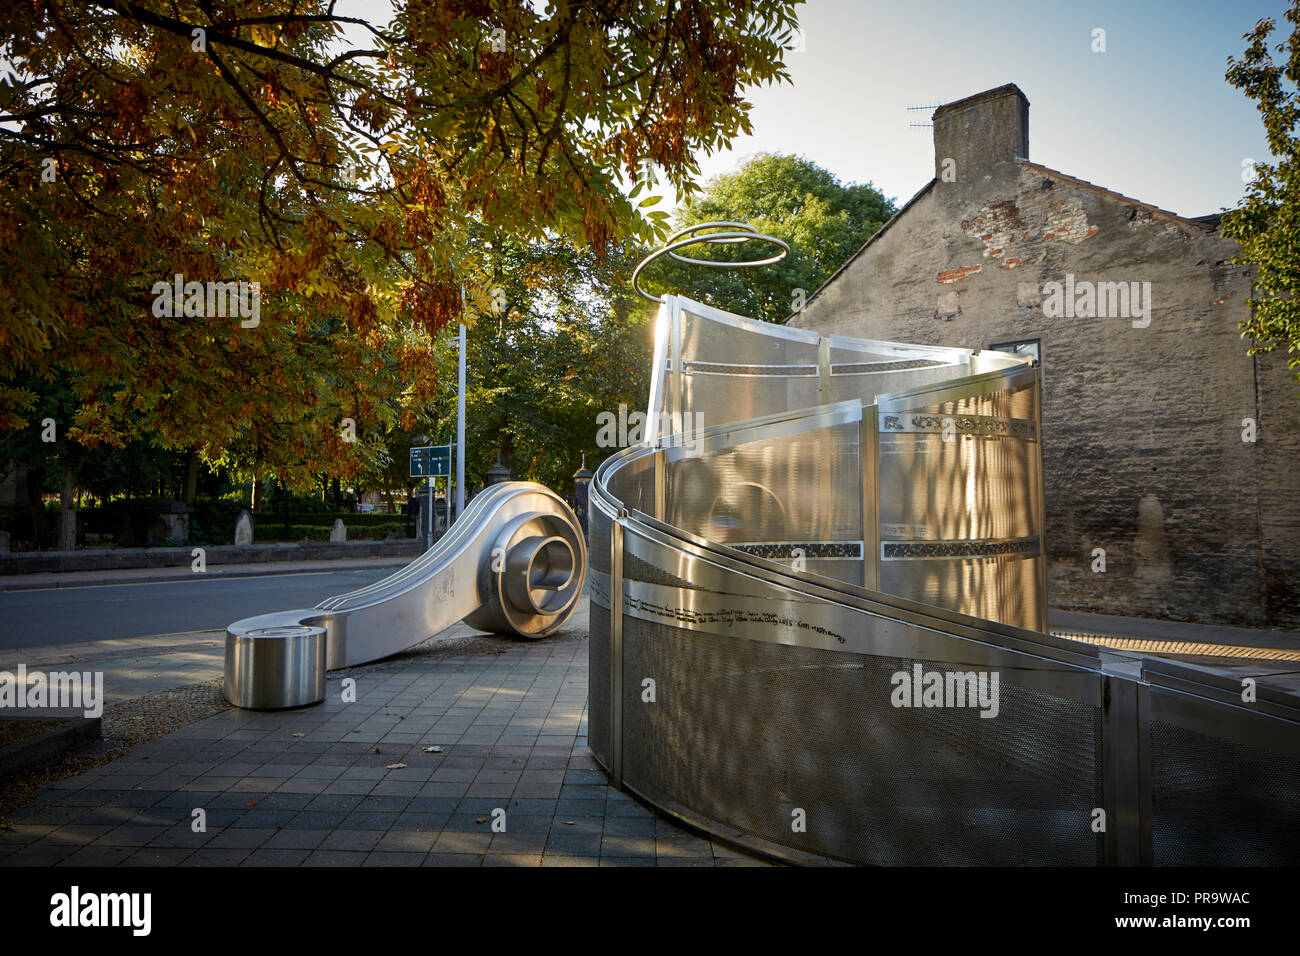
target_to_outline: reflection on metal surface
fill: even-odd
[[[586,540],[570,508],[548,488],[531,482],[505,482],[482,490],[438,544],[406,567],[375,584],[322,602],[315,608],[261,615],[236,622],[227,629],[225,695],[240,707],[281,708],[319,702],[324,696],[324,671],[361,664],[395,654],[462,620],[478,629],[540,639],[562,627],[575,610],[587,569]]]
[[[794,861],[888,864],[1030,864],[1299,863],[1300,705],[1285,661],[1236,660],[1211,667],[1046,634],[1047,613],[1039,369],[1011,354],[857,340],[753,321],[672,295],[663,298],[657,322],[646,441],[606,460],[592,482],[590,504],[590,747],[613,781],[670,814],[748,847]],[[922,674],[944,688],[997,686],[1000,701],[985,714],[921,692]],[[1234,821],[1227,843],[1212,835],[1227,816]],[[691,413],[703,414],[704,428],[683,432]],[[641,696],[646,678],[656,681],[656,701]],[[1242,698],[1243,677],[1256,689],[1250,702]]]
[[[255,709],[293,707],[319,703],[325,696],[326,633],[324,627],[300,625],[279,625],[267,627],[250,627],[227,633],[224,679],[227,699],[239,707]]]

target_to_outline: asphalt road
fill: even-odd
[[[0,648],[7,649],[222,628],[243,617],[275,611],[312,607],[326,598],[368,585],[400,569],[392,568],[268,575],[264,576],[0,592]]]

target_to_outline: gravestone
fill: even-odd
[[[337,518],[330,532],[329,540],[331,543],[346,542],[347,538],[347,534],[346,527],[341,518]]]
[[[195,510],[184,502],[169,501],[160,511],[149,534],[148,545],[152,548],[161,545],[182,545],[190,539],[190,513]]]
[[[234,544],[238,546],[241,545],[251,545],[253,542],[253,521],[251,516],[247,510],[241,510],[236,522],[234,537]]]

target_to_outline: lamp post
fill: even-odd
[[[465,444],[465,391],[466,369],[466,327],[462,323],[459,328],[458,396],[457,401],[456,487],[455,500],[455,518],[459,517],[464,507],[464,464],[466,451]]]
[[[574,498],[575,510],[584,534],[588,533],[588,521],[589,487],[594,473],[588,469],[585,462],[585,450],[582,454],[582,463],[580,469],[574,473]]]

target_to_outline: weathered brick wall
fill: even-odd
[[[1000,152],[995,142],[985,157],[965,145],[951,182],[936,180],[820,292],[792,324],[831,333],[897,341],[980,348],[1014,339],[1041,339],[1044,390],[1043,431],[1050,561],[1049,598],[1054,607],[1218,623],[1297,626],[1300,620],[1300,390],[1278,356],[1250,357],[1238,328],[1251,287],[1247,271],[1226,264],[1237,249],[1211,226],[1178,217]],[[1150,282],[1150,325],[1136,328],[1131,317],[1052,317],[1045,313],[1044,284],[1065,281],[1068,273],[1078,282]],[[958,111],[959,122],[936,122],[936,168],[942,173],[949,143],[970,143],[985,109],[996,124],[1015,113],[1005,95]],[[1258,441],[1242,441],[1244,418],[1258,422]],[[1092,571],[1092,550],[1106,549],[1106,572]],[[1003,141],[1027,143],[1027,130],[1017,129]]]

